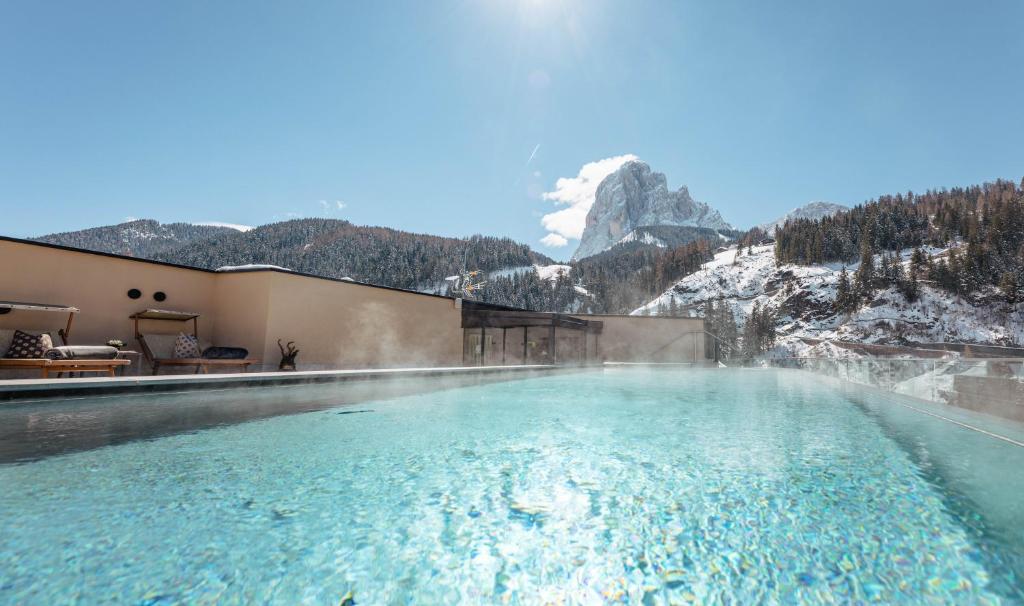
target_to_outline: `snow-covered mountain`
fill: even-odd
[[[587,214],[586,225],[578,248],[573,256],[573,261],[597,254],[629,238],[631,233],[638,228],[654,226],[682,226],[728,230],[732,227],[722,218],[718,211],[706,204],[693,199],[685,186],[675,191],[669,191],[665,174],[653,172],[646,163],[639,161],[630,161],[608,176],[598,186],[594,203]]]
[[[983,297],[975,303],[926,284],[921,284],[919,300],[909,303],[894,287],[879,291],[874,298],[848,314],[836,314],[833,307],[841,264],[807,266],[776,263],[773,246],[765,245],[738,252],[734,247],[718,254],[702,270],[685,277],[660,296],[631,313],[638,315],[658,315],[674,308],[678,313],[702,315],[708,302],[722,297],[732,310],[739,326],[757,302],[777,313],[778,349],[790,355],[808,355],[812,346],[803,339],[895,345],[905,343],[957,342],[996,345],[1014,345],[1024,342],[1024,304],[1010,308],[993,297]],[[925,252],[936,259],[943,257],[947,250],[925,247]],[[911,251],[907,250],[900,254],[905,264],[909,262]],[[855,264],[846,268],[852,274],[858,268]]]
[[[161,224],[152,220],[139,220],[117,225],[49,235],[37,239],[45,242],[211,269],[244,266],[277,266],[331,278],[349,278],[370,283],[409,289],[444,289],[444,277],[468,268],[489,272],[519,267],[547,266],[553,263],[551,259],[509,239],[479,236],[456,238],[410,233],[386,228],[354,225],[346,221],[320,218],[309,218],[269,224],[250,229],[240,225],[201,225],[186,223]]]
[[[164,224],[148,219],[137,219],[115,225],[92,228],[77,231],[58,233],[42,236],[35,239],[44,242],[112,253],[143,257],[150,257],[195,242],[242,231],[239,226],[216,223],[170,223]]]
[[[770,235],[774,233],[776,228],[784,226],[787,221],[797,219],[802,219],[817,220],[834,215],[840,212],[849,210],[849,207],[839,204],[821,201],[815,201],[800,207],[796,208],[774,221],[756,226]]]

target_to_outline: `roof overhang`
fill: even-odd
[[[142,311],[134,313],[129,318],[134,319],[167,320],[176,321],[186,321],[198,318],[201,314],[194,312],[175,311],[169,310],[151,309],[147,309]]]
[[[0,313],[7,313],[12,310],[41,311],[52,312],[79,313],[79,309],[74,307],[56,304],[39,303],[4,301],[0,301]]]
[[[594,333],[601,333],[603,326],[603,322],[583,319],[569,315],[544,312],[505,310],[462,309],[462,328],[510,328],[533,327],[554,327],[584,331]]]

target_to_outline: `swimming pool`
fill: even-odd
[[[349,595],[359,604],[533,603],[886,602],[1024,603],[1024,448],[865,393],[854,398],[799,371],[621,369],[548,376],[361,401],[324,409],[333,387],[287,388],[291,398],[318,402],[310,411],[133,440],[123,435],[111,445],[0,465],[0,603],[117,603],[136,604],[261,603],[338,605]],[[197,394],[182,394],[161,403],[166,410]]]

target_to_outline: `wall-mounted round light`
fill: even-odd
[[[140,290],[135,288],[133,288],[127,291],[127,296],[131,299],[139,299],[142,294]]]
[[[153,294],[153,296],[154,300],[158,302],[163,302],[167,297],[166,293],[162,291],[158,291]]]

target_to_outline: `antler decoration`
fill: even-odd
[[[294,347],[294,341],[289,341],[286,346],[282,344],[281,338],[277,342],[281,352],[282,358],[278,369],[285,370],[295,370],[295,360],[299,350]]]

